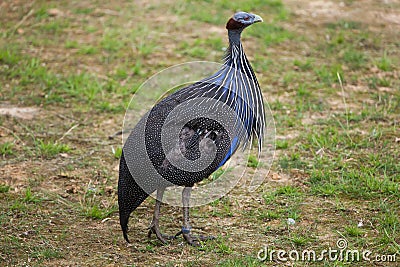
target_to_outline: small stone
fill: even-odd
[[[109,186],[105,187],[105,192],[109,195],[111,195],[113,192],[114,191],[113,186]]]
[[[273,181],[274,180],[281,180],[282,177],[277,173],[273,173],[271,177]]]
[[[370,71],[374,73],[378,73],[380,71],[378,67],[376,66],[372,66],[370,69]]]
[[[295,224],[295,220],[291,218],[288,218],[287,221],[288,225],[294,225]]]
[[[47,12],[49,16],[53,16],[53,17],[62,15],[63,12],[60,10],[56,8],[50,8],[52,9],[48,9]]]
[[[70,194],[78,193],[77,192],[77,190],[76,186],[71,185],[66,187],[66,192]]]

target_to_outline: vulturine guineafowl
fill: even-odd
[[[129,136],[124,146],[120,162],[118,189],[118,196],[120,223],[124,237],[128,243],[127,233],[129,216],[150,194],[157,190],[157,197],[153,219],[150,226],[149,237],[153,232],[161,242],[166,243],[168,238],[160,233],[159,226],[159,213],[163,195],[166,187],[173,185],[183,186],[182,196],[183,212],[183,226],[176,236],[182,234],[187,242],[192,245],[198,245],[200,241],[208,237],[195,237],[190,234],[191,227],[189,220],[189,200],[192,186],[206,178],[222,166],[239,147],[245,147],[251,143],[252,138],[256,138],[258,142],[258,148],[261,149],[263,133],[265,128],[265,117],[263,100],[258,82],[241,44],[241,33],[246,27],[262,20],[260,16],[244,12],[237,12],[226,24],[229,40],[229,46],[221,69],[211,76],[181,89],[164,98],[149,111],[138,123]],[[171,148],[167,150],[163,144],[163,137],[162,133],[168,117],[178,105],[180,105],[179,120],[186,120],[177,134],[170,137]],[[219,107],[218,102],[234,111],[234,121],[228,129],[215,119],[205,116],[189,117],[194,107],[199,110],[204,103],[218,116],[222,118],[226,115],[224,109]],[[175,166],[174,160],[179,161],[179,156],[189,162],[196,162],[201,158],[209,161],[205,168],[181,168]],[[149,161],[152,168],[147,168],[145,161]]]

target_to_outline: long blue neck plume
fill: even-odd
[[[225,102],[234,109],[237,114],[238,119],[240,119],[245,129],[244,133],[238,132],[238,136],[233,139],[230,150],[220,165],[221,166],[225,163],[239,146],[241,142],[244,147],[248,144],[254,135],[258,140],[259,151],[262,145],[262,141],[265,124],[264,104],[259,85],[253,70],[244,52],[241,41],[241,36],[242,30],[228,30],[229,43],[229,47],[224,59],[224,65],[219,71],[206,80],[220,85],[221,94],[227,95]]]

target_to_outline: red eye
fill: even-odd
[[[251,18],[247,16],[247,17],[242,18],[246,21],[247,21]]]

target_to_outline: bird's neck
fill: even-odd
[[[229,47],[225,56],[225,65],[232,66],[233,66],[238,69],[241,69],[242,62],[247,60],[245,53],[244,53],[241,41],[241,37],[242,29],[237,29],[239,30],[228,30],[229,46]]]
[[[228,30],[228,35],[230,46],[234,45],[239,46],[241,43],[241,36],[242,30],[240,29],[238,30]]]

